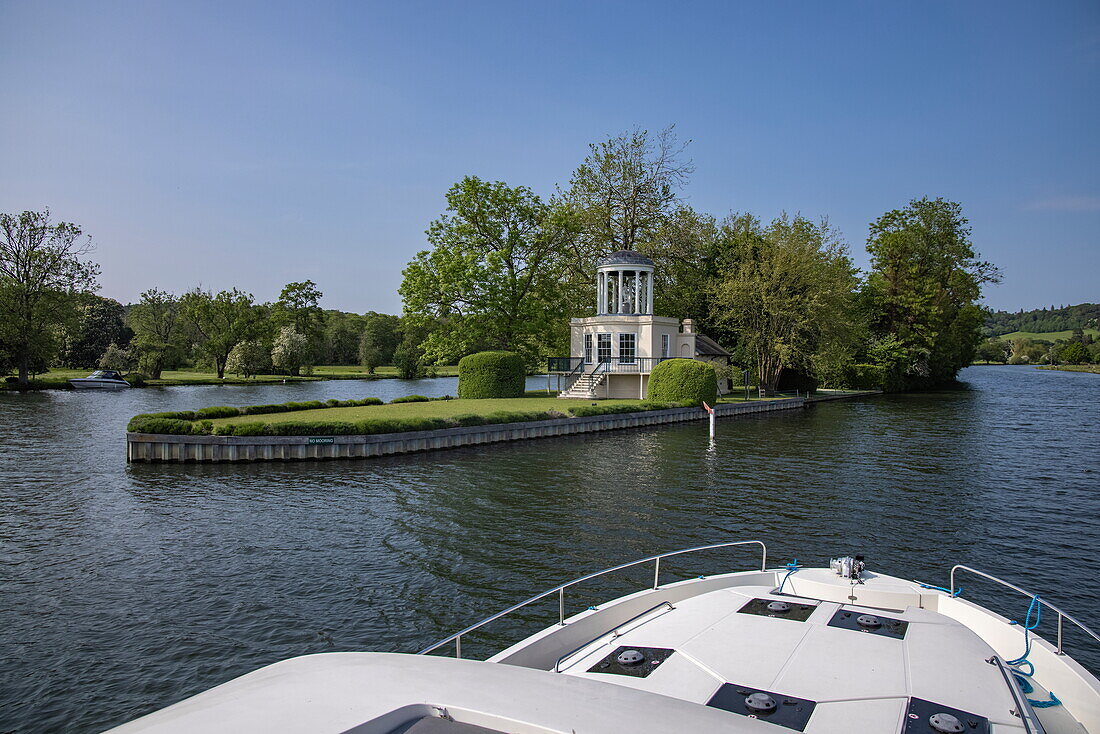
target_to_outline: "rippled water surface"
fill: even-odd
[[[302,383],[251,387],[183,387],[107,392],[0,393],[0,731],[98,731],[288,656],[332,650],[414,651],[456,629],[567,578],[655,552],[730,539],[766,539],[775,564],[793,558],[819,566],[832,555],[862,552],[877,571],[944,584],[952,563],[973,564],[1040,593],[1100,629],[1100,584],[1093,570],[1100,559],[1100,376],[1007,367],[980,367],[961,373],[967,389],[820,404],[807,410],[719,422],[718,441],[709,446],[704,423],[356,461],[218,466],[125,464],[125,422],[136,412],[313,399],[455,393],[455,380]],[[486,653],[549,621],[553,607],[498,624],[469,651]],[[751,552],[737,548],[670,566],[669,575],[751,567]],[[966,594],[1018,619],[1028,601],[965,579]],[[570,608],[624,593],[641,577],[627,577],[574,594]],[[1100,671],[1100,651],[1069,635],[1071,654]]]

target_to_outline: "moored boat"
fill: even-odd
[[[950,584],[943,588],[876,573],[858,556],[833,559],[827,568],[767,567],[767,550],[761,541],[736,541],[666,553],[598,572],[550,589],[433,644],[416,654],[331,653],[298,657],[271,665],[117,728],[116,732],[355,732],[359,734],[445,734],[639,732],[815,733],[898,732],[1065,734],[1100,730],[1100,680],[1066,652],[1064,632],[1074,628],[1082,640],[1100,644],[1100,637],[1057,606],[1006,581],[960,564],[950,571]],[[482,661],[462,659],[462,640],[492,622],[543,599],[559,602],[556,623]],[[661,560],[698,551],[758,544],[762,557],[758,569],[662,583]],[[568,592],[575,585],[642,564],[654,566],[651,587],[567,616]],[[973,573],[1019,594],[1025,617],[1019,624],[960,596],[956,576]],[[1053,643],[1035,634],[1043,614],[1057,632]]]
[[[69,380],[70,385],[76,389],[86,389],[117,390],[130,388],[130,384],[126,382],[118,371],[112,370],[96,370],[90,376],[83,378],[74,378]]]

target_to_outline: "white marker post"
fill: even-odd
[[[703,404],[704,409],[709,413],[709,435],[711,440],[715,440],[716,428],[716,421],[715,410],[705,402]]]

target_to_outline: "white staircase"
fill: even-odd
[[[571,386],[558,395],[559,398],[574,399],[593,399],[598,397],[597,392],[598,387],[603,383],[606,378],[606,373],[602,371],[598,373],[588,372],[582,372]]]

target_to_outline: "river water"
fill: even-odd
[[[865,553],[870,569],[944,585],[954,562],[977,566],[1041,594],[1100,629],[1100,462],[1100,375],[980,366],[962,372],[965,389],[819,404],[811,409],[721,421],[712,446],[703,423],[469,448],[401,457],[321,463],[237,465],[126,465],[123,433],[128,417],[140,412],[313,399],[455,393],[455,379],[136,389],[124,393],[60,392],[0,395],[0,731],[99,731],[288,656],[335,650],[412,651],[531,594],[587,572],[657,552],[730,539],[764,539],[774,566],[791,559],[822,566],[832,554]],[[496,624],[480,639],[464,640],[464,652],[486,654],[552,621],[557,601]],[[747,549],[727,549],[669,564],[667,577],[748,568],[756,561]],[[1028,600],[966,578],[964,594],[1019,620]],[[569,596],[570,611],[626,592],[644,580],[628,574]],[[1100,670],[1100,651],[1069,632],[1069,651],[1095,671]]]

